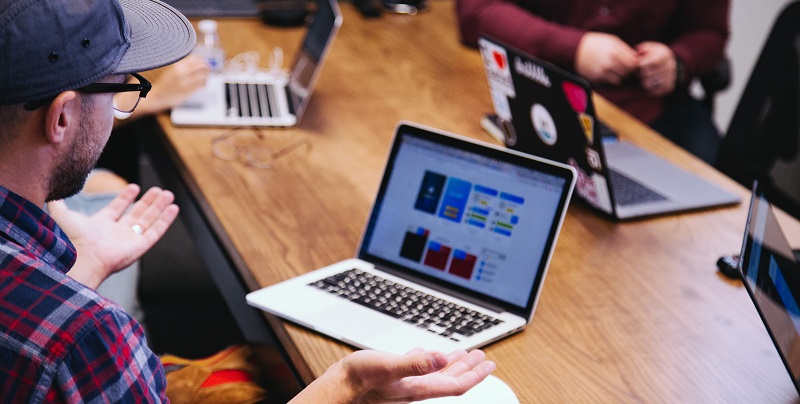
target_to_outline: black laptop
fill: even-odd
[[[764,194],[765,187],[757,184],[754,187],[744,238],[740,262],[744,284],[764,323],[783,361],[796,388],[800,391],[800,302],[800,267],[798,250],[792,248],[780,225],[780,220],[799,220],[787,215],[778,217]]]
[[[513,149],[572,165],[578,172],[577,195],[591,206],[618,219],[627,219],[739,203],[738,197],[628,142],[606,139],[601,136],[592,98],[592,90],[587,81],[580,77],[490,38],[481,37],[479,43],[496,115],[506,124],[502,126],[506,145]]]

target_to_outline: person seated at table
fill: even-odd
[[[154,0],[42,0],[36,1],[0,0],[0,72],[0,136],[0,292],[0,380],[4,381],[3,399],[15,402],[166,402],[164,369],[157,356],[148,347],[139,324],[115,304],[97,294],[95,288],[111,274],[131,264],[162,236],[179,212],[171,192],[152,187],[134,204],[139,188],[128,184],[112,202],[91,217],[60,207],[59,223],[42,210],[46,202],[73,196],[84,184],[112,130],[113,93],[132,90],[124,82],[126,74],[167,65],[188,54],[195,39],[189,24],[180,14]],[[489,375],[496,366],[479,350],[446,354],[419,350],[401,356],[373,351],[357,351],[336,363],[295,398],[296,402],[401,402],[464,393]]]
[[[729,0],[687,1],[645,1],[627,0],[610,2],[585,0],[547,1],[505,0],[455,0],[461,40],[466,44],[476,46],[479,35],[487,35],[561,67],[573,71],[587,79],[598,93],[679,145],[711,164],[715,162],[721,139],[710,112],[702,103],[689,95],[688,86],[693,78],[701,76],[714,70],[722,59],[729,32]]]
[[[128,184],[128,180],[117,174],[115,170],[127,173],[137,170],[139,167],[124,167],[125,164],[135,160],[138,153],[138,147],[132,147],[131,139],[122,139],[126,134],[110,137],[101,155],[102,163],[100,168],[92,171],[83,190],[74,196],[68,198],[64,201],[70,209],[86,215],[92,215],[110,203]],[[125,118],[115,120],[115,127],[167,110],[184,101],[205,84],[210,70],[203,59],[194,54],[191,54],[171,65],[164,67],[163,71],[153,83],[153,86],[147,97],[139,100],[135,110],[130,114],[114,114]],[[125,311],[142,323],[144,316],[137,295],[137,288],[140,271],[139,261],[134,261],[131,265],[107,278],[97,288],[98,293],[121,306]],[[115,102],[119,105],[133,104],[139,96],[137,92],[115,93]],[[59,208],[62,204],[48,204],[48,209]],[[134,83],[137,79],[129,77],[126,82]],[[116,146],[117,138],[121,140],[120,147]],[[57,216],[58,212],[49,212],[53,216]]]

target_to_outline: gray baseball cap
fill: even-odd
[[[175,9],[157,0],[0,0],[0,105],[20,103],[52,97],[64,91],[81,88],[111,74],[124,74],[150,70],[173,63],[191,52],[195,43],[195,32],[190,22]]]

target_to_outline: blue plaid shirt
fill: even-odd
[[[38,207],[0,186],[0,401],[29,403],[48,402],[92,403],[97,402],[166,402],[164,370],[158,358],[147,346],[141,326],[118,306],[100,296],[93,290],[65,275],[77,259],[75,248],[52,218]]]

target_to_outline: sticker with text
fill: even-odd
[[[490,89],[495,93],[509,97],[515,98],[516,94],[513,84],[508,57],[505,49],[481,38],[479,42],[480,44],[481,54]]]

